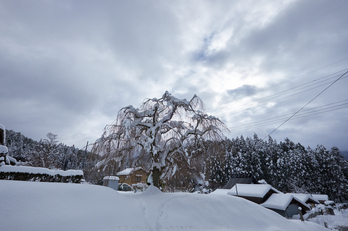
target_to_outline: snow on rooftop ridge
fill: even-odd
[[[293,193],[286,193],[287,195],[291,195],[295,197],[305,203],[311,196],[309,194]]]
[[[299,193],[285,193],[291,195],[292,195],[296,198],[304,203],[305,203],[309,200],[307,199],[310,199],[318,203],[319,203],[319,201],[313,198],[311,194]]]
[[[269,208],[283,210],[284,210],[288,207],[292,200],[294,200],[305,207],[309,210],[311,209],[303,202],[292,195],[288,194],[272,194],[267,200],[267,201],[260,205],[267,208]]]
[[[271,190],[275,191],[277,193],[282,194],[282,192],[281,192],[270,185],[268,184],[237,184],[231,188],[228,192],[227,194],[237,196],[245,196],[262,198]]]
[[[69,170],[65,171],[56,169],[50,169],[38,167],[20,166],[14,166],[6,165],[2,165],[0,168],[0,172],[13,172],[22,173],[41,174],[46,174],[54,176],[54,175],[69,176],[83,175],[83,171],[81,170]]]
[[[294,198],[292,195],[286,194],[273,194],[267,199],[268,200],[260,205],[267,208],[269,208],[283,210],[284,210],[288,207],[290,203]]]
[[[116,174],[118,176],[126,175],[130,175],[133,171],[137,171],[137,170],[141,169],[141,167],[138,167],[134,168],[127,168],[121,171]]]

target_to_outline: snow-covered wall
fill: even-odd
[[[2,165],[0,168],[0,179],[7,180],[29,181],[46,182],[52,182],[75,183],[80,183],[83,176],[83,170],[69,170],[65,171],[61,170],[53,170],[45,168],[35,167],[22,166],[18,166]]]
[[[65,171],[61,170],[50,169],[38,167],[20,166],[16,166],[4,165],[0,167],[0,172],[13,172],[20,173],[39,174],[45,174],[53,176],[57,175],[66,176],[79,176],[79,175],[83,176],[83,171],[81,170],[69,170]]]

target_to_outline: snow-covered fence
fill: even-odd
[[[18,166],[2,165],[0,168],[0,179],[5,180],[33,181],[48,182],[80,183],[83,176],[83,170],[69,170],[65,171],[61,170],[53,170],[45,168],[35,167],[22,166]]]

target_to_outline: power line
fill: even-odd
[[[284,91],[279,92],[269,96],[257,100],[257,102],[261,102],[267,100],[274,98],[277,98],[273,96],[284,94],[284,93],[287,94],[289,93],[285,93],[293,90],[300,90],[311,87],[311,86],[319,84],[323,82],[326,82],[330,80],[331,79],[336,78],[337,75],[342,72],[348,70],[348,68],[346,68],[342,70],[336,72],[319,78],[301,85],[294,87]],[[322,86],[327,84],[329,83],[325,83],[325,84],[319,86]],[[313,89],[308,89],[310,90],[314,89],[312,88]],[[303,92],[305,92],[304,90]],[[333,75],[335,76],[332,76]],[[333,77],[330,77],[331,76]],[[328,78],[329,77],[331,78]]]
[[[241,107],[237,108],[234,108],[234,110],[244,110],[250,108],[256,104],[256,103],[260,103],[259,104],[258,106],[266,104],[269,101],[277,102],[278,101],[307,92],[326,85],[330,84],[331,82],[330,80],[337,77],[341,73],[348,70],[348,68],[346,68],[328,75],[323,76],[319,78],[315,79],[311,81],[283,91],[258,99]],[[348,78],[346,77],[345,77],[341,79]]]
[[[346,60],[348,60],[348,57],[342,59],[329,64],[318,68],[311,71],[305,72],[307,73],[299,74],[299,75],[294,77],[290,80],[285,81],[281,83],[274,85],[275,86],[281,85],[285,83],[293,80],[305,75],[307,75],[311,73],[315,72],[319,70],[324,69],[331,66]]]
[[[322,112],[326,112],[335,110],[340,109],[346,107],[348,107],[348,99],[344,99],[346,100],[343,100],[328,104],[312,108],[305,109],[296,115],[296,118],[308,116],[321,113]],[[237,126],[236,126],[230,129],[233,130],[237,130],[249,128],[251,127],[269,124],[273,124],[273,123],[281,121],[287,118],[293,114],[286,114],[284,115],[278,116],[266,119]]]
[[[348,73],[348,71],[347,71],[344,73],[338,78],[334,81],[328,86],[323,90],[307,103],[297,111],[291,116],[287,119],[281,124],[267,135],[264,139],[268,137],[269,136],[283,125],[297,114],[313,101],[317,98],[329,88],[338,81],[345,75]]]

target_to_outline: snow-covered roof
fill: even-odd
[[[20,166],[14,166],[6,165],[2,165],[0,168],[0,172],[15,172],[22,173],[41,174],[55,175],[68,176],[83,175],[83,171],[81,170],[69,170],[65,171],[61,170],[50,169],[38,167]]]
[[[5,126],[1,124],[0,125],[0,129],[1,129],[5,130]]]
[[[115,181],[120,179],[116,176],[106,176],[102,179],[105,180],[115,180]]]
[[[260,204],[264,207],[273,209],[284,210],[288,207],[292,200],[294,200],[298,202],[302,207],[306,207],[309,211],[310,208],[304,203],[292,195],[288,194],[272,194],[267,200],[267,201],[262,204]]]
[[[137,171],[137,170],[141,169],[141,167],[138,167],[134,168],[127,168],[121,171],[116,174],[117,176],[126,175],[130,175],[133,171]]]
[[[283,193],[281,192],[270,185],[268,184],[236,184],[233,188],[229,190],[227,194],[236,196],[240,196],[255,197],[262,198],[271,190],[275,191],[277,193]]]
[[[291,195],[292,195],[296,198],[303,202],[303,203],[307,203],[309,199],[310,200],[313,202],[319,203],[319,201],[318,201],[311,196],[311,194],[307,194],[295,193],[285,193]]]
[[[328,195],[324,194],[312,194],[312,197],[317,200],[320,201],[324,201],[329,200]]]

